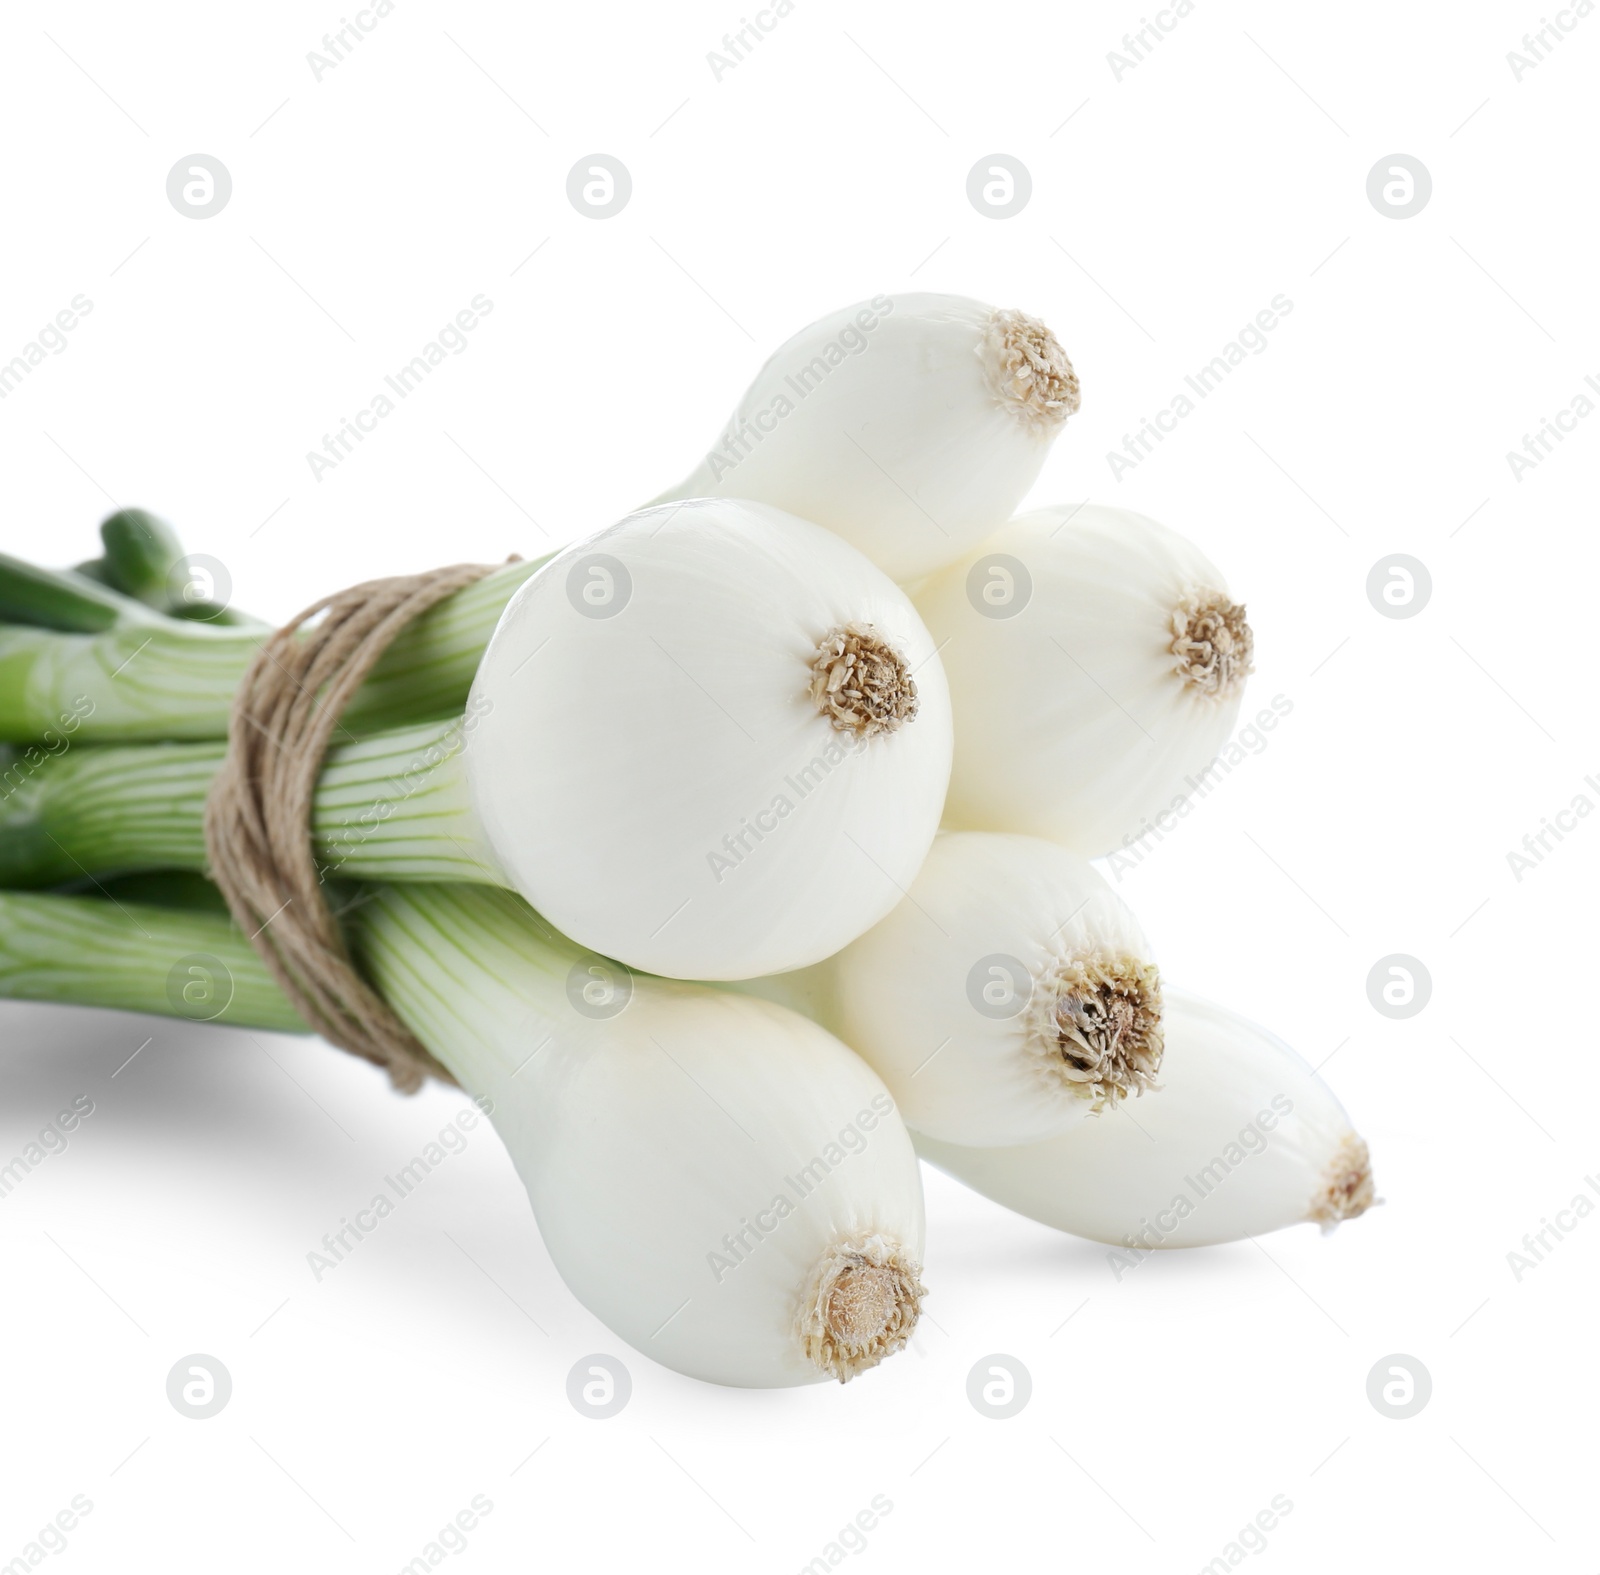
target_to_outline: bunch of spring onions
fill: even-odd
[[[689,480],[611,527],[541,562],[512,564],[435,606],[392,644],[344,714],[315,793],[310,837],[353,957],[401,1019],[492,1119],[515,1160],[550,1255],[576,1296],[618,1336],[661,1363],[709,1381],[759,1388],[852,1377],[906,1345],[926,1294],[919,1155],[1010,1208],[1133,1255],[1359,1215],[1374,1199],[1366,1149],[1330,1090],[1286,1045],[1240,1017],[1164,986],[1140,923],[1089,862],[1121,846],[1226,744],[1253,661],[1246,611],[1199,549],[1151,519],[1103,507],[1016,512],[1080,398],[1075,370],[1042,321],[961,297],[880,296],[807,327],[772,355]],[[232,697],[267,629],[196,586],[177,537],[154,515],[124,509],[103,524],[104,556],[64,571],[0,559],[0,993],[296,1031],[296,1015],[206,879],[204,804],[223,761]]]

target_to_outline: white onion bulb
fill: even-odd
[[[803,966],[835,952],[887,912],[916,873],[939,823],[952,745],[947,686],[932,642],[907,597],[862,555],[829,531],[761,504],[723,498],[646,509],[560,554],[513,597],[481,663],[470,704],[480,713],[465,752],[474,804],[505,876],[552,924],[594,950],[653,974],[731,980]]]
[[[1220,1243],[1257,1235],[1306,1220],[1328,1228],[1362,1213],[1375,1202],[1368,1149],[1329,1087],[1294,1051],[1273,1035],[1231,1011],[1169,989],[1166,996],[1166,1046],[1160,1091],[1130,1112],[1109,1111],[1048,1141],[1024,1147],[969,1148],[918,1137],[918,1152],[935,1165],[1013,1210],[1070,1233],[1133,1251]]]
[[[1123,510],[1085,506],[1047,508],[1021,516],[919,589],[915,599],[945,662],[956,721],[956,748],[945,824],[962,828],[1023,832],[1056,840],[1089,857],[1106,855],[1133,837],[1146,819],[1167,806],[1186,778],[1211,764],[1232,730],[1251,665],[1253,642],[1243,606],[1232,601],[1221,573],[1187,540],[1153,520]]]
[[[882,1083],[858,1057],[820,1027],[781,1007],[707,986],[637,977],[555,935],[513,895],[488,887],[385,887],[359,914],[359,949],[383,994],[439,1060],[487,1107],[527,1189],[544,1242],[568,1287],[613,1333],[658,1362],[702,1380],[744,1387],[786,1386],[853,1377],[903,1347],[918,1319],[924,1220],[919,1170],[911,1142]]]
[[[999,834],[945,832],[939,836],[905,900],[831,962],[797,977],[827,974],[829,987],[823,1020],[875,1067],[887,1083],[908,1126],[948,1142],[978,1145],[1024,1144],[1050,1137],[1131,1093],[1153,1086],[1162,1055],[1162,990],[1148,943],[1129,908],[1082,858],[1041,839]]]
[[[852,542],[895,579],[905,582],[957,557],[1007,519],[1032,486],[1061,424],[1079,407],[1078,381],[1066,354],[1043,323],[1018,311],[999,310],[960,295],[883,295],[831,314],[800,331],[774,353],[743,396],[718,443],[683,483],[658,499],[737,495],[766,502],[823,524]]]

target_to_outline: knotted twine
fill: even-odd
[[[306,1024],[336,1046],[385,1068],[397,1090],[414,1093],[428,1076],[455,1082],[357,971],[327,899],[313,852],[312,817],[315,788],[327,748],[347,703],[387,648],[410,622],[441,601],[495,571],[493,566],[462,564],[414,575],[364,582],[315,603],[268,638],[256,653],[232,702],[225,760],[207,795],[204,829],[210,872],[235,919]]]

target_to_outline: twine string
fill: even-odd
[[[233,700],[225,760],[209,791],[205,812],[205,838],[211,877],[223,892],[233,917],[308,1026],[335,1045],[385,1068],[397,1090],[414,1093],[428,1076],[455,1081],[356,969],[326,895],[313,851],[312,818],[315,790],[322,762],[346,705],[392,641],[416,618],[452,594],[495,572],[492,566],[460,564],[420,574],[371,580],[320,600],[271,635],[256,653]]]

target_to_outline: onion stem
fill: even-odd
[[[0,739],[28,743],[61,728],[63,716],[77,715],[76,740],[97,742],[219,739],[226,736],[232,699],[262,638],[261,630],[219,627],[167,618],[119,596],[146,616],[89,633],[0,626]],[[511,594],[546,560],[511,564],[445,600],[416,620],[388,649],[344,716],[347,731],[363,732],[421,719],[447,716],[463,707],[483,652]],[[85,602],[93,582],[83,580]]]
[[[49,570],[0,553],[0,622],[33,626],[49,630],[80,633],[97,633],[122,625],[148,626],[160,617],[143,603],[73,570]]]
[[[241,932],[227,919],[87,896],[30,895],[0,892],[0,997],[92,1006],[294,1033],[307,1031]]]
[[[16,887],[54,886],[84,877],[157,869],[207,871],[203,810],[211,782],[223,763],[225,744],[209,743],[72,748],[32,765],[25,757],[0,773],[0,884]],[[325,878],[500,883],[500,876],[471,808],[461,753],[467,717],[386,732],[339,746],[327,756],[313,805],[314,852]]]

